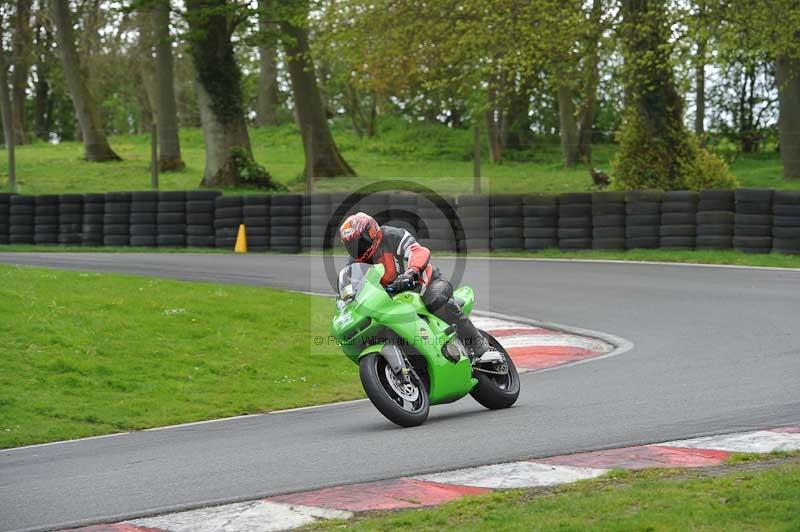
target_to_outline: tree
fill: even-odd
[[[604,28],[602,17],[603,13],[603,0],[593,0],[591,10],[587,19],[587,30],[583,42],[582,52],[583,56],[583,72],[581,89],[583,100],[579,108],[578,141],[578,159],[585,164],[590,164],[592,160],[592,137],[594,122],[597,93],[599,81],[600,42]]]
[[[188,0],[186,4],[186,16],[189,28],[187,38],[197,77],[196,90],[206,148],[206,164],[201,185],[206,187],[243,185],[252,168],[257,167],[253,161],[252,150],[245,120],[240,70],[236,62],[231,38],[237,24],[248,16],[224,0]],[[266,181],[269,176],[258,166]]]
[[[13,103],[13,120],[15,135],[15,141],[17,145],[26,144],[30,141],[25,117],[27,80],[31,62],[33,36],[30,24],[31,12],[31,0],[17,0],[14,21],[14,31],[12,35],[13,49],[13,63],[14,69],[11,79],[11,96]]]
[[[676,89],[669,45],[670,22],[666,8],[666,0],[622,0],[623,21],[621,30],[625,68],[626,109],[624,122],[620,133],[620,145],[614,165],[614,177],[616,184],[624,188],[638,188],[673,189],[734,186],[735,182],[723,163],[696,145],[683,124],[683,102]],[[709,176],[713,176],[715,182],[709,182]]]
[[[292,0],[291,7],[283,17],[281,23],[282,30],[286,37],[284,45],[294,101],[296,116],[306,150],[311,149],[313,176],[320,177],[355,176],[355,172],[341,155],[330,131],[325,110],[321,98],[309,45],[308,22],[308,0]],[[307,160],[310,154],[306,153]]]
[[[72,19],[69,9],[68,0],[50,0],[52,18],[56,28],[56,36],[63,70],[81,130],[87,161],[98,162],[120,160],[119,156],[111,149],[104,131],[100,113],[95,101],[81,70],[81,63],[76,49]]]
[[[171,171],[183,169],[186,164],[182,161],[178,131],[177,105],[175,97],[173,59],[170,32],[170,5],[169,0],[160,0],[153,5],[152,12],[155,52],[156,118],[159,143],[159,166],[162,171]]]
[[[261,42],[258,47],[259,59],[259,80],[256,107],[256,125],[261,127],[278,125],[280,121],[279,113],[281,102],[278,77],[277,55],[275,24],[269,21],[269,14],[273,8],[269,0],[261,0],[259,7],[259,28]]]
[[[800,59],[794,58],[787,54],[778,56],[776,60],[776,79],[778,87],[780,104],[779,130],[780,140],[780,151],[784,169],[783,173],[785,178],[800,178]]]
[[[13,110],[12,101],[9,89],[8,70],[8,64],[7,53],[0,41],[0,113],[2,117],[2,124],[4,136],[8,157],[8,187],[12,192],[16,186],[15,163],[15,138],[13,120]],[[2,26],[4,21],[0,20],[0,27]]]

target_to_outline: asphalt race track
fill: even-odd
[[[469,259],[464,280],[477,290],[477,308],[608,332],[633,341],[634,348],[616,357],[522,377],[522,394],[515,408],[490,413],[468,398],[451,405],[434,407],[427,424],[415,429],[395,429],[367,401],[0,452],[0,530],[55,528],[107,519],[120,519],[161,511],[335,485],[505,461],[800,423],[800,271],[668,265]],[[0,262],[163,276],[178,279],[251,284],[317,292],[331,291],[317,256],[182,254],[0,254]],[[438,259],[443,270],[453,269],[453,259]]]

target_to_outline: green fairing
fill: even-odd
[[[367,273],[365,285],[355,299],[338,312],[332,321],[332,334],[348,357],[357,364],[362,357],[374,353],[380,352],[390,331],[421,354],[426,360],[430,382],[429,398],[432,405],[451,402],[461,398],[470,392],[477,382],[473,377],[470,361],[464,356],[455,364],[442,355],[441,349],[456,333],[446,334],[447,324],[428,311],[419,294],[409,291],[391,297],[381,285],[380,280],[384,272],[383,266],[377,264]],[[462,308],[467,315],[472,309],[474,300],[473,290],[468,287],[462,287],[454,293],[463,303]]]

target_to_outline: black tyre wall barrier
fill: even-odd
[[[592,248],[602,250],[624,250],[626,246],[626,236],[625,232],[626,222],[625,192],[599,192],[592,194]]]
[[[490,214],[491,240],[490,245],[492,250],[524,250],[524,237],[522,207],[522,197],[518,195],[504,194],[492,194],[490,198]]]
[[[321,249],[329,232],[331,246],[339,246],[337,229],[346,216],[360,210],[376,216],[380,223],[402,227],[414,233],[422,243],[439,252],[526,249],[534,251],[556,246],[564,250],[658,247],[666,249],[735,249],[755,253],[777,252],[800,253],[800,191],[774,191],[766,189],[741,189],[734,191],[724,190],[657,192],[649,191],[574,193],[555,195],[461,195],[456,198],[393,192],[284,195],[223,196],[217,191],[124,192],[29,196],[0,193],[0,244],[52,244],[98,246],[177,246],[234,248],[240,223],[246,224],[249,248],[253,251],[274,250],[284,252]]]
[[[319,250],[323,249],[326,228],[332,214],[331,194],[317,193],[304,196],[302,215],[301,240],[301,245],[303,249],[314,250]]]
[[[700,192],[697,216],[697,228],[696,249],[730,249],[733,245],[733,240],[735,217],[735,198],[734,191],[728,190],[708,190]]]
[[[126,192],[115,192],[106,194],[103,234],[104,246],[128,246],[130,243],[130,212],[132,197],[132,193]]]
[[[557,197],[552,195],[524,195],[522,199],[522,223],[524,244],[524,249],[534,251],[558,247],[558,212]]]
[[[144,247],[156,247],[158,244],[159,193],[152,191],[145,191],[141,192],[133,192],[131,196],[130,219],[130,245]]]
[[[64,194],[59,197],[59,213],[58,236],[58,243],[66,245],[82,245],[82,233],[84,202],[84,196],[79,194]]]
[[[0,244],[4,245],[9,243],[9,229],[10,207],[11,194],[7,193],[0,193]]]
[[[772,229],[773,241],[773,251],[790,254],[800,254],[800,192],[794,191],[775,191],[773,198],[773,225]]]
[[[59,195],[41,195],[36,197],[35,202],[34,237],[34,243],[39,244],[58,244],[59,210]]]
[[[458,243],[460,251],[482,251],[491,249],[491,232],[490,197],[483,195],[461,195],[457,197],[456,208],[456,213],[461,223],[463,230],[463,236]]]
[[[435,251],[456,252],[459,238],[463,239],[463,233],[457,232],[453,222],[453,218],[448,215],[455,212],[455,198],[451,196],[435,196],[417,195],[416,213],[418,217],[418,224],[416,237],[421,244]]]
[[[215,199],[214,229],[215,227],[215,247],[232,250],[234,249],[239,226],[243,222],[242,201],[242,196],[220,196]]]
[[[28,196],[16,195],[10,197],[9,206],[9,244],[34,244],[34,238],[35,200],[34,196]]]
[[[242,216],[246,231],[248,249],[256,252],[268,250],[270,245],[270,208],[271,200],[270,196],[264,195],[243,196]]]
[[[627,249],[636,249],[640,248],[649,249],[659,248],[660,242],[660,218],[662,193],[657,191],[629,191],[626,196],[626,222],[625,229]]]
[[[270,208],[270,250],[289,253],[298,253],[301,249],[301,227],[303,203],[303,195],[277,195],[272,197]]]
[[[560,250],[570,250],[591,249],[592,245],[593,224],[592,217],[592,193],[568,193],[558,196],[558,211],[559,215],[558,226],[558,245]]]
[[[666,249],[694,249],[696,242],[696,233],[697,209],[699,196],[696,192],[686,191],[673,191],[664,193],[661,204],[660,227],[660,247]]]
[[[772,201],[773,191],[769,189],[740,189],[735,191],[735,207],[733,247],[742,251],[752,253],[769,253],[772,248]]]
[[[83,211],[81,233],[81,244],[84,246],[103,246],[104,240],[104,235],[103,231],[106,199],[104,194],[85,194],[83,197]]]

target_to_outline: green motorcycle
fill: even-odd
[[[361,382],[370,401],[386,418],[403,427],[418,426],[428,418],[430,405],[450,403],[469,394],[481,404],[490,409],[508,408],[516,402],[520,389],[519,375],[510,356],[498,341],[485,331],[480,331],[492,347],[484,354],[475,360],[456,334],[455,326],[449,325],[429,312],[418,293],[410,286],[396,294],[379,284],[384,272],[383,265],[352,263],[339,273],[337,311],[332,321],[332,334],[346,355],[359,366]],[[473,310],[474,294],[470,287],[462,286],[453,293],[466,316]]]

